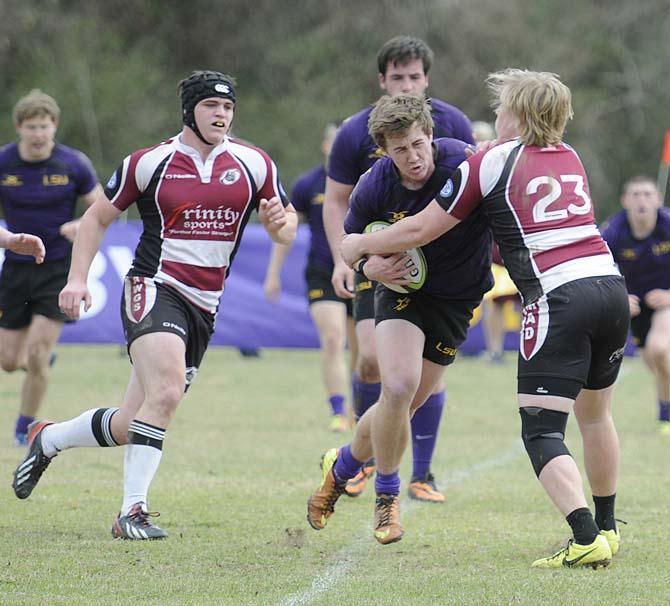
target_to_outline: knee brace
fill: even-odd
[[[519,409],[522,427],[522,439],[537,477],[547,463],[557,456],[571,455],[564,442],[565,433],[568,417],[567,413],[547,409],[532,407],[524,407]]]

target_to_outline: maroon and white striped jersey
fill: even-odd
[[[457,219],[462,220],[481,204],[500,249],[504,263],[527,305],[561,285],[585,277],[619,274],[609,250],[596,225],[585,170],[576,152],[564,143],[549,147],[524,146],[516,139],[495,147],[484,153],[478,153],[461,164],[442,189],[437,199],[443,208]]]
[[[230,138],[214,148],[204,163],[196,150],[186,145],[177,136],[157,146],[137,151],[126,158],[107,184],[106,193],[114,206],[123,211],[136,202],[144,227],[129,275],[148,277],[173,287],[194,304],[211,313],[215,313],[243,231],[252,211],[258,208],[260,199],[279,196],[286,207],[288,200],[280,184],[275,164],[263,150]]]

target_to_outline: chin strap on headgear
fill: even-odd
[[[189,77],[183,80],[180,84],[183,123],[194,131],[197,136],[207,145],[213,144],[204,139],[196,123],[194,112],[196,105],[204,99],[212,97],[227,98],[235,104],[236,100],[232,77],[224,73],[212,71],[198,71],[192,73]]]

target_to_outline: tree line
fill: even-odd
[[[84,150],[93,161],[103,183],[126,154],[169,137],[181,128],[176,83],[193,69],[214,69],[234,74],[238,83],[238,104],[234,126],[235,134],[266,149],[277,162],[285,187],[302,172],[321,161],[319,142],[325,122],[348,116],[379,97],[375,55],[384,40],[401,33],[423,37],[435,51],[436,61],[430,75],[430,93],[463,109],[471,119],[493,121],[484,84],[487,73],[510,66],[557,72],[572,90],[575,114],[564,139],[578,150],[585,163],[599,220],[617,209],[620,184],[634,173],[656,176],[664,131],[670,126],[667,109],[670,87],[667,75],[670,17],[665,0],[554,2],[550,0],[431,0],[362,2],[358,0],[228,0],[223,3],[210,0],[111,0],[82,3],[71,0],[3,0],[0,24],[1,141],[14,139],[10,110],[17,99],[35,86],[55,96],[63,112],[58,140]]]

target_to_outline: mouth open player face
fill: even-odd
[[[415,122],[404,135],[396,137],[386,137],[385,151],[392,160],[398,171],[403,185],[412,190],[420,189],[432,175],[435,169],[432,144],[432,133],[425,133]]]
[[[231,99],[216,97],[211,97],[202,100],[195,106],[194,115],[197,126],[200,132],[206,141],[213,145],[218,145],[223,142],[225,135],[229,132],[234,116],[235,103]]]

